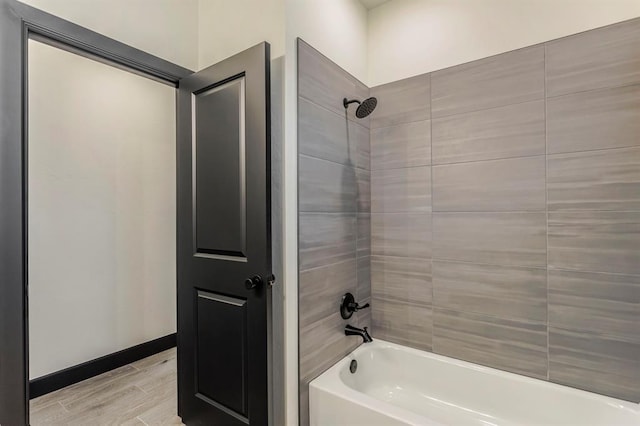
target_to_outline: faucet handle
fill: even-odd
[[[353,313],[358,311],[362,309],[369,308],[371,304],[367,303],[361,306],[355,300],[354,296],[350,293],[346,293],[343,297],[341,302],[340,309],[341,317],[344,319],[350,319]]]
[[[369,308],[371,304],[367,303],[365,305],[361,306],[357,303],[354,303],[353,310],[357,312],[358,311],[362,309]]]

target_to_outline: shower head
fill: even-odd
[[[343,99],[343,104],[346,110],[347,106],[352,103],[358,103],[359,105],[356,111],[356,117],[361,119],[366,117],[372,113],[375,109],[377,105],[377,99],[374,97],[370,97],[361,102],[357,100],[349,100],[346,98]]]

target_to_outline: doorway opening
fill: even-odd
[[[28,40],[28,115],[27,174],[29,375],[31,392],[30,415],[32,425],[70,423],[177,422],[176,350],[168,348],[176,344],[176,87],[33,39]]]
[[[102,400],[54,401],[49,407],[73,424],[144,423],[139,412],[134,418],[98,419],[113,402],[133,402],[160,382],[176,383],[170,371],[173,357],[169,352],[143,361],[139,359],[173,347],[176,341],[172,326],[178,326],[178,411],[186,423],[267,425],[270,413],[271,307],[271,249],[269,43],[260,43],[196,73],[14,0],[0,0],[0,65],[0,109],[3,117],[0,138],[0,230],[4,244],[0,254],[0,424],[29,424],[30,398],[63,388],[69,394],[80,380],[103,373],[95,379],[110,381],[118,368],[128,368],[138,382],[105,398],[120,381],[113,381],[92,394]],[[239,79],[241,90],[211,90]],[[159,395],[175,405],[174,386]],[[166,375],[156,380],[147,367],[157,367]],[[66,416],[75,409],[92,411],[74,419]],[[118,417],[145,404],[118,408]],[[31,58],[38,51],[51,61]],[[109,87],[119,78],[123,87]],[[173,292],[162,290],[173,282]]]

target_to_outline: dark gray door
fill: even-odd
[[[270,211],[269,44],[263,43],[179,81],[178,99],[178,374],[179,414],[187,425],[266,425],[268,421],[268,399],[269,279],[271,271]]]

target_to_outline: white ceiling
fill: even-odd
[[[368,9],[372,9],[390,0],[358,0]]]

